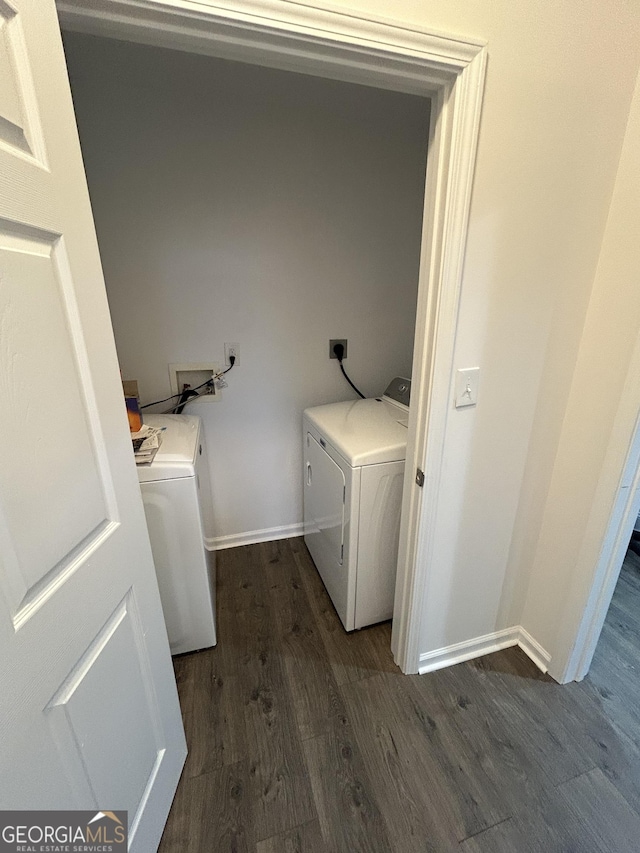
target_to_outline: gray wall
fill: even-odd
[[[423,98],[172,51],[68,33],[65,46],[120,362],[124,378],[138,378],[144,403],[167,395],[169,362],[222,361],[224,341],[240,342],[240,360],[219,403],[197,402],[189,409],[203,416],[210,450],[216,538],[281,528],[291,531],[301,522],[301,413],[305,407],[354,396],[327,355],[329,337],[348,337],[349,353],[345,366],[366,396],[380,395],[391,376],[411,373],[429,105]]]

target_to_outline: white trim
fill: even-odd
[[[435,534],[452,373],[460,291],[487,58],[484,43],[476,39],[448,36],[392,20],[283,0],[69,0],[57,0],[61,24],[69,29],[207,54],[428,96],[433,100],[420,266],[412,390],[392,644],[395,660],[404,672],[418,671],[421,620]],[[414,484],[415,467],[426,472],[423,490]]]
[[[543,673],[547,673],[551,660],[551,656],[521,625],[518,630],[519,634],[517,644],[537,666]]]
[[[343,44],[352,55],[339,61],[345,65],[358,62],[353,48],[383,50],[398,61],[403,54],[411,58],[400,74],[406,79],[419,76],[411,64],[421,63],[427,72],[438,64],[442,70],[463,70],[486,44],[482,40],[445,34],[380,16],[366,15],[354,10],[335,9],[287,0],[145,0],[103,0],[97,5],[94,0],[58,0],[56,4],[62,26],[72,30],[206,53],[208,46],[216,56],[226,55],[235,48],[244,52],[252,46],[264,54],[255,60],[264,65],[269,53],[276,64],[292,62],[300,69],[303,63],[307,71],[309,60],[315,58],[333,59],[337,49]]]
[[[455,84],[441,89],[432,103],[440,117],[433,131],[428,165],[416,332],[412,376],[412,389],[421,389],[417,399],[412,394],[407,452],[405,485],[392,640],[393,655],[403,672],[416,672],[418,667],[421,621],[428,585],[440,498],[440,486],[454,366],[454,352],[462,274],[487,56],[483,51],[456,79]],[[419,467],[425,472],[424,490],[416,489],[414,483],[415,470]]]
[[[295,537],[303,535],[303,523],[286,525],[241,533],[205,538],[205,548],[209,551],[215,551],[263,542]]]
[[[518,641],[517,628],[509,628],[501,631],[495,632],[420,655],[419,674],[423,674],[450,666],[516,645]]]
[[[550,656],[521,625],[508,628],[420,655],[419,674],[424,674],[492,653],[516,645],[521,648],[543,673],[547,672]]]

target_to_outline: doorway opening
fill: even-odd
[[[418,671],[422,605],[430,564],[430,553],[437,516],[444,440],[447,426],[459,295],[486,61],[484,46],[478,41],[454,39],[412,30],[389,23],[282,2],[270,4],[270,17],[249,13],[244,3],[241,8],[186,10],[181,2],[165,2],[160,9],[135,0],[112,14],[108,3],[97,10],[83,0],[58,3],[63,28],[216,56],[429,97],[432,107],[428,144],[429,151],[420,256],[416,331],[412,365],[413,395],[409,426],[392,643],[395,659],[405,673]],[[416,468],[424,472],[424,489],[415,483]]]

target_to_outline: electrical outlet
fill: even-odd
[[[237,366],[239,363],[239,343],[224,343],[225,360],[225,364],[228,368],[231,364],[230,357],[234,355],[235,359],[234,365]]]
[[[347,355],[347,339],[330,339],[329,348],[330,354],[330,358],[335,359],[338,357],[335,355],[333,347],[337,344],[342,344],[344,349],[343,350],[343,359],[346,359]]]

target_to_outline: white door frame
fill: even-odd
[[[459,300],[486,63],[486,50],[483,41],[442,35],[399,22],[280,0],[182,0],[57,0],[61,23],[67,29],[178,49],[427,96],[432,103],[413,366],[413,380],[392,645],[396,661],[404,672],[418,672],[421,617],[438,504],[445,434],[447,426]],[[424,488],[419,490],[414,481],[417,466],[425,472]]]

